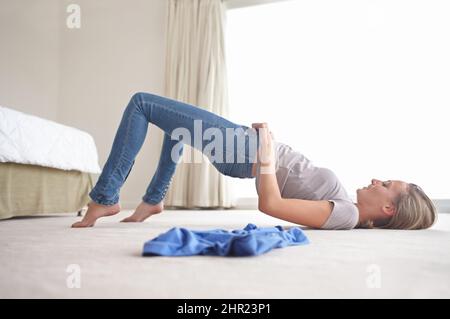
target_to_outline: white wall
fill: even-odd
[[[17,0],[0,0],[0,105],[53,120],[57,119],[57,112],[59,49],[58,7],[56,4],[57,0],[41,0],[37,1]]]
[[[74,1],[62,0],[16,1],[0,0],[0,105],[9,107],[46,118],[87,131],[94,137],[98,149],[100,167],[104,165],[123,111],[134,92],[143,91],[163,95],[165,61],[167,4],[166,0],[78,0]],[[148,137],[121,192],[121,203],[124,208],[131,208],[139,202],[155,170],[161,146],[157,137],[162,131],[151,124],[148,133]],[[67,4],[77,3],[81,9],[81,29],[68,29],[66,19],[71,14],[66,12]]]
[[[115,133],[120,121],[122,113],[132,94],[138,91],[145,91],[163,95],[166,39],[165,33],[167,8],[166,0],[76,0],[81,8],[81,29],[70,29],[65,26],[66,12],[67,5],[74,2],[65,0],[60,3],[61,12],[64,17],[61,21],[61,86],[59,102],[59,120],[63,123],[86,130],[94,136],[99,153],[99,161],[102,168],[109,153]],[[155,170],[161,146],[157,137],[161,133],[160,129],[152,125],[149,128],[147,138],[136,160],[134,167],[121,191],[121,203],[124,208],[131,207],[139,203]]]
[[[447,0],[424,1],[393,0],[359,0],[306,2],[293,0],[229,11],[227,18],[227,56],[230,104],[230,116],[234,121],[244,123],[268,121],[277,139],[288,144],[311,159],[314,164],[333,169],[352,197],[356,198],[356,189],[369,184],[371,178],[388,179],[399,179],[419,184],[431,198],[445,200],[450,198],[450,192],[448,188],[450,153],[445,146],[450,135],[447,111],[450,104],[450,62],[450,42],[442,39],[450,39],[450,6]],[[253,184],[244,180],[235,182],[238,193],[249,197],[255,193]],[[443,208],[448,211],[448,203]]]

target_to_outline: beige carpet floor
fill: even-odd
[[[126,210],[115,216],[100,220],[94,228],[84,229],[70,229],[70,225],[78,219],[74,214],[12,219],[0,221],[0,298],[361,298],[450,298],[450,215],[440,215],[439,221],[432,229],[419,231],[373,230],[332,231],[304,230],[311,241],[310,245],[289,247],[273,250],[263,256],[234,258],[198,256],[188,257],[141,257],[144,242],[175,226],[193,229],[236,229],[245,227],[249,221],[259,226],[293,226],[288,223],[265,215],[256,211],[229,210],[225,211],[167,211],[140,224],[118,223],[131,212]],[[71,279],[78,274],[80,288],[70,288]]]

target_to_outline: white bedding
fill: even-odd
[[[11,162],[37,165],[56,168],[66,170],[77,170],[90,173],[100,173],[97,150],[92,136],[83,131],[48,120],[0,106],[0,162]]]

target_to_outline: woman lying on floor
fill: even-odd
[[[139,205],[131,216],[122,222],[141,222],[152,215],[162,212],[164,207],[163,200],[183,151],[183,144],[188,144],[203,152],[219,172],[228,176],[240,178],[256,178],[259,210],[271,216],[297,224],[322,229],[351,229],[357,227],[371,228],[412,229],[422,229],[430,227],[436,219],[436,210],[431,200],[417,185],[397,180],[383,181],[372,179],[370,185],[357,190],[357,202],[353,203],[334,173],[328,169],[314,166],[306,157],[285,144],[275,141],[266,123],[254,123],[251,128],[244,125],[239,125],[204,109],[167,98],[147,93],[137,93],[131,99],[125,110],[113,143],[111,152],[96,185],[89,194],[92,200],[82,221],[74,223],[71,227],[86,227],[93,226],[98,218],[116,214],[120,211],[119,198],[119,191],[127,178],[146,136],[148,123],[156,125],[165,132],[163,145],[157,169]],[[215,136],[215,153],[213,153],[202,136]],[[228,149],[227,138],[231,129],[238,142],[233,144],[233,149]],[[190,138],[198,133],[198,126],[201,132],[201,141]],[[181,141],[176,137],[185,133],[189,136]],[[220,155],[226,154],[227,160]]]

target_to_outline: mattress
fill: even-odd
[[[98,164],[98,156],[96,146],[93,137],[88,133],[78,129],[35,116],[27,114],[8,108],[0,106],[0,162],[8,162],[37,165],[41,166],[57,168],[67,170],[77,170],[90,173],[100,173],[100,168]]]
[[[10,218],[16,216],[26,216],[44,214],[71,212],[76,212],[82,209],[89,201],[88,194],[93,186],[93,177],[91,173],[83,172],[76,170],[64,170],[53,168],[34,165],[14,163],[0,163],[0,219]]]

